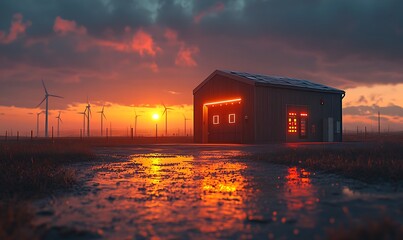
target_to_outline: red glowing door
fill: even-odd
[[[208,107],[208,142],[213,143],[240,143],[242,139],[241,112],[241,101],[234,102],[210,105]]]
[[[308,136],[308,116],[307,107],[305,106],[287,106],[287,137],[287,141],[296,141],[306,139]]]

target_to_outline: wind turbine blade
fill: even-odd
[[[63,123],[62,119],[60,118],[59,117],[60,121],[61,122]]]
[[[104,110],[104,107],[103,105],[101,113],[102,112],[103,114]]]
[[[48,96],[60,98],[64,98],[64,97],[56,95],[48,94]]]
[[[45,85],[43,79],[42,80],[42,84],[45,91],[46,95],[48,95],[48,93]]]
[[[105,119],[107,119],[105,114],[103,112],[102,115]]]
[[[36,107],[38,107],[45,101],[47,97],[45,96],[43,99]]]

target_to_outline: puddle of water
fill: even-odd
[[[247,154],[241,151],[202,151],[193,155],[184,155],[171,153],[133,154],[137,151],[126,151],[122,153],[110,152],[117,156],[123,155],[123,161],[115,161],[93,166],[85,171],[94,173],[85,175],[85,186],[74,193],[54,200],[50,203],[38,204],[38,211],[49,210],[53,215],[38,217],[38,224],[45,223],[58,226],[65,226],[95,232],[107,239],[142,238],[168,239],[187,238],[197,239],[214,238],[311,238],[316,235],[323,236],[325,228],[332,227],[337,223],[366,216],[370,212],[373,216],[390,215],[401,221],[401,195],[395,195],[386,203],[377,198],[363,204],[367,196],[351,189],[363,184],[353,181],[348,181],[336,176],[322,177],[297,167],[287,167],[238,158]]]

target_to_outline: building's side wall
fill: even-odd
[[[202,107],[205,103],[219,101],[241,97],[242,101],[241,106],[242,122],[240,123],[242,128],[242,143],[249,143],[254,142],[254,90],[254,86],[231,79],[221,75],[215,75],[194,94],[194,141],[198,143],[206,142],[206,132],[202,132],[208,128],[208,122],[203,117],[203,110],[205,115],[207,115],[207,109]],[[246,115],[248,119],[244,119]]]
[[[281,142],[294,141],[294,139],[288,139],[287,128],[287,105],[302,106],[306,106],[309,114],[308,123],[308,135],[306,139],[300,139],[297,141],[326,141],[327,134],[323,131],[331,117],[333,124],[333,141],[342,141],[342,114],[341,95],[333,93],[324,93],[289,89],[258,86],[256,89],[256,142]],[[324,104],[321,106],[321,98]]]

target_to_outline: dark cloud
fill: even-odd
[[[396,105],[392,105],[383,107],[375,106],[377,105],[369,106],[362,105],[360,106],[352,106],[343,108],[343,114],[345,115],[366,116],[371,116],[375,115],[377,116],[379,110],[381,116],[402,117],[403,117],[403,107],[398,106]]]
[[[39,2],[31,0],[19,1],[6,0],[0,3],[1,29],[5,29],[13,14],[19,12],[35,24],[29,30],[33,36],[51,34],[54,19],[59,16],[65,19],[74,19],[78,24],[86,26],[90,34],[99,36],[105,34],[109,30],[118,35],[122,34],[126,25],[135,28],[154,25],[171,27],[192,38],[195,34],[210,35],[224,35],[243,39],[265,37],[286,43],[295,48],[303,50],[314,50],[319,52],[329,59],[338,59],[350,56],[367,59],[403,60],[403,16],[400,11],[403,7],[403,2],[398,0],[380,0],[356,1],[343,0],[335,1],[321,1],[317,0],[301,1],[288,0],[254,1],[229,0],[223,1],[123,1],[85,1],[77,0],[43,1]],[[193,17],[202,12],[213,8],[218,4],[224,5],[224,10],[214,16],[206,15],[198,25],[193,22]],[[151,8],[147,5],[156,5]]]
[[[367,104],[368,102],[365,97],[366,96],[361,95],[358,101],[358,103],[363,104]]]
[[[57,16],[67,19],[72,19],[76,20],[78,24],[83,25],[88,27],[90,33],[94,35],[103,35],[108,28],[118,33],[122,33],[127,25],[135,28],[149,25],[152,21],[149,10],[144,7],[144,1],[111,1],[105,0],[91,1],[69,0],[62,0],[58,1],[46,0],[40,2],[33,0],[25,0],[19,1],[5,0],[0,3],[0,15],[1,23],[0,27],[4,28],[5,22],[9,22],[10,16],[14,13],[20,13],[33,22],[34,26],[30,29],[30,33],[35,36],[41,35],[45,36],[52,33],[53,22]]]
[[[403,83],[403,16],[400,12],[403,7],[403,2],[398,0],[336,1],[310,0],[303,1],[287,0],[224,0],[220,1],[206,0],[192,0],[117,1],[107,0],[91,1],[73,0],[41,0],[2,0],[0,4],[0,32],[8,33],[14,16],[18,13],[23,17],[22,23],[31,22],[24,34],[19,34],[14,41],[0,44],[0,83],[4,86],[0,90],[0,105],[30,106],[41,97],[39,80],[43,77],[52,82],[62,95],[75,97],[63,103],[85,99],[85,94],[93,95],[96,100],[107,100],[112,102],[129,103],[128,96],[133,95],[131,101],[141,101],[158,88],[162,97],[172,95],[165,89],[170,89],[174,92],[182,92],[191,99],[191,90],[210,73],[215,69],[231,69],[309,79],[340,88],[379,83]],[[150,35],[155,45],[155,55],[143,54],[130,48],[133,37],[139,29]],[[75,24],[80,31],[68,31],[64,34],[56,33],[53,28],[57,17]],[[164,34],[168,28],[178,35],[175,43],[170,42]],[[174,79],[181,82],[173,89]],[[135,94],[127,85],[141,92]],[[359,103],[365,104],[368,99],[362,98]],[[11,96],[30,96],[17,98]],[[353,112],[358,110],[346,109]]]
[[[266,36],[286,42],[296,48],[303,50],[309,49],[321,52],[329,59],[339,59],[348,56],[355,56],[366,59],[371,58],[381,58],[391,60],[403,60],[403,47],[401,43],[403,39],[403,16],[400,12],[403,7],[403,2],[390,0],[383,1],[371,0],[365,2],[344,0],[336,1],[320,1],[316,0],[308,1],[278,0],[271,1],[245,1],[245,7],[242,12],[242,19],[237,21],[244,24],[234,24],[233,15],[229,13],[217,19],[218,27],[213,28],[217,31],[231,31],[240,35]],[[210,28],[212,23],[205,27]]]

